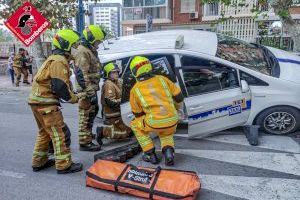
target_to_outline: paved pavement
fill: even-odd
[[[5,93],[13,91],[29,91],[31,87],[30,85],[24,84],[23,84],[21,79],[20,86],[21,87],[15,87],[14,83],[13,85],[10,78],[8,75],[0,75],[0,92]],[[31,78],[31,75],[29,75],[28,79],[30,82]],[[23,75],[22,76],[23,78]]]
[[[256,147],[250,146],[239,128],[219,133],[217,136],[201,139],[189,140],[185,134],[179,134],[175,136],[176,148],[176,164],[174,168],[197,171],[202,183],[202,189],[197,197],[202,200],[239,200],[243,199],[266,200],[295,200],[300,198],[300,132],[294,134],[289,137],[273,136],[261,134],[260,145]],[[57,175],[53,167],[37,174],[31,171],[31,158],[37,129],[30,109],[26,103],[26,100],[30,87],[21,87],[17,89],[3,84],[4,80],[0,76],[0,153],[0,200],[25,199],[101,199],[137,199],[132,197],[85,187],[85,172],[66,175]],[[72,150],[74,162],[83,162],[85,171],[93,164],[93,157],[94,153],[78,151],[77,122],[77,109],[75,105],[63,104],[63,111],[66,121],[72,131]],[[132,164],[147,166],[153,165],[144,163],[140,155],[130,160]],[[110,149],[112,145],[116,147],[119,143],[108,143],[103,146],[104,151]],[[161,166],[165,167],[162,161]]]

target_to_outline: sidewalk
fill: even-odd
[[[16,86],[12,84],[10,77],[7,75],[0,75],[0,92],[11,91],[30,91],[31,89],[31,83],[30,85],[24,84],[23,84],[21,80],[20,85],[21,86],[17,87]],[[29,77],[29,80],[31,80],[30,78],[32,77]]]

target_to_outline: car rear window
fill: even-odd
[[[238,39],[220,34],[217,34],[218,40],[217,54],[216,56],[229,61],[240,65],[245,67],[262,73],[267,75],[271,75],[271,71],[269,67],[263,51],[261,48],[257,47],[256,46]]]

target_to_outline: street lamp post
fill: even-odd
[[[146,32],[151,32],[153,29],[153,17],[149,14],[147,14],[146,19]]]
[[[83,4],[83,0],[78,0],[79,8],[78,21],[77,25],[78,25],[77,29],[79,33],[83,33],[82,32],[84,28],[84,11]]]

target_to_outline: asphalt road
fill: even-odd
[[[273,136],[261,134],[260,139],[260,145],[256,147],[251,146],[247,143],[244,134],[238,129],[223,132],[216,136],[204,139],[189,140],[184,133],[176,136],[176,164],[174,168],[197,171],[201,180],[202,188],[197,199],[206,200],[238,200],[242,199],[269,200],[280,199],[293,200],[300,199],[300,141],[299,132],[288,137]],[[130,196],[89,188],[85,186],[85,171],[75,174],[57,175],[54,167],[38,173],[32,172],[31,165],[32,152],[36,136],[37,128],[30,109],[26,102],[29,89],[14,90],[10,89],[4,89],[0,87],[0,195],[0,200],[25,199],[35,200],[42,199],[74,199],[121,199],[136,199]],[[84,171],[93,164],[93,157],[94,153],[78,151],[77,122],[77,107],[73,105],[63,104],[63,111],[66,121],[72,131],[72,149],[73,161],[84,163]],[[130,160],[134,165],[152,166],[144,163],[140,155]],[[103,149],[107,150],[119,143],[105,144]],[[165,167],[162,162],[161,167]]]

